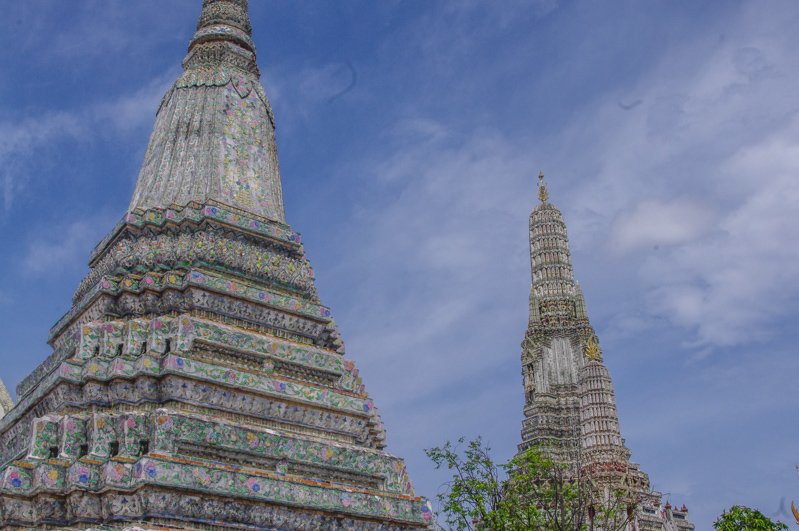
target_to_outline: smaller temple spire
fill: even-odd
[[[575,294],[574,279],[573,275],[566,227],[560,211],[550,202],[543,172],[539,172],[538,192],[541,203],[536,206],[531,213],[529,226],[531,265],[533,280],[533,295],[538,300],[566,297],[570,300]]]
[[[549,196],[548,191],[546,185],[544,181],[544,174],[541,170],[538,177],[539,181],[538,188],[538,196],[541,202],[544,203],[548,202]]]

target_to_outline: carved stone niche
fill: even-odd
[[[67,509],[65,500],[62,498],[44,495],[40,495],[35,498],[35,503],[38,523],[43,524],[59,524],[65,521],[67,517]]]
[[[83,522],[100,522],[103,517],[102,505],[100,497],[95,494],[78,491],[74,491],[67,497],[67,519],[72,522],[80,521]]]
[[[20,528],[26,529],[34,524],[36,519],[35,500],[30,498],[23,499],[6,496],[2,496],[2,512],[4,528],[16,526],[25,526]]]
[[[141,497],[139,493],[110,492],[103,495],[102,501],[103,515],[103,520],[113,520],[122,518],[135,519],[141,519],[145,516]]]

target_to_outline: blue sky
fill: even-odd
[[[699,529],[707,529],[725,507],[742,502],[773,516],[798,497],[799,365],[794,317],[799,306],[799,101],[799,3],[788,1],[390,1],[250,1],[264,84],[275,109],[288,222],[303,235],[324,302],[331,307],[388,428],[390,450],[407,459],[418,494],[434,497],[445,477],[432,469],[422,450],[460,436],[484,435],[500,460],[511,456],[519,439],[522,400],[519,359],[530,279],[526,229],[538,169],[547,172],[552,200],[565,213],[576,269],[616,387],[622,431],[634,458],[675,504],[686,503]],[[198,15],[200,0],[0,1],[0,227],[4,260],[0,263],[1,377],[12,388],[48,354],[47,330],[65,310],[85,270],[89,251],[126,209],[159,100],[175,77]]]

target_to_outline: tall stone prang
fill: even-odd
[[[688,531],[695,528],[687,519],[687,509],[673,511],[669,503],[664,510],[660,509],[662,495],[651,489],[648,475],[630,460],[631,455],[621,435],[612,381],[603,360],[598,338],[589,321],[582,291],[574,278],[566,226],[561,213],[549,200],[549,194],[541,173],[538,192],[540,203],[531,213],[529,227],[532,284],[529,301],[529,323],[522,346],[522,370],[525,401],[520,451],[537,444],[559,462],[578,467],[594,481],[617,488],[622,488],[632,496],[639,507],[634,522],[635,528],[643,531],[664,530]]]
[[[430,505],[414,495],[403,461],[387,453],[384,427],[351,359],[347,357],[330,310],[320,303],[300,238],[285,222],[273,113],[259,78],[247,0],[204,0],[198,28],[191,40],[182,75],[163,98],[128,213],[90,255],[89,272],[74,295],[72,308],[50,330],[51,355],[18,386],[16,406],[0,392],[0,407],[10,409],[0,423],[0,519],[3,529],[118,529],[139,525],[157,529],[417,530],[431,527]]]

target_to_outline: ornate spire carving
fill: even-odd
[[[615,488],[629,489],[628,494],[641,503],[641,509],[635,516],[635,528],[655,531],[663,528],[656,509],[660,502],[660,494],[651,490],[648,476],[630,461],[630,452],[621,436],[612,381],[602,358],[602,349],[588,318],[582,291],[574,278],[566,226],[561,212],[550,202],[543,171],[539,174],[538,197],[540,201],[531,212],[529,226],[532,285],[529,302],[530,316],[522,348],[522,370],[525,401],[520,450],[541,443],[552,458],[565,464],[577,466],[590,479]],[[694,529],[687,521],[681,530]]]
[[[584,349],[584,353],[587,359],[594,361],[601,361],[601,350],[597,341],[596,337],[591,337],[587,342]]]
[[[575,293],[575,282],[573,276],[568,238],[565,224],[561,212],[552,204],[548,201],[549,197],[542,171],[539,175],[539,198],[542,202],[531,212],[529,229],[531,261],[533,281],[533,296],[540,302],[546,299],[562,297],[572,297]]]
[[[14,407],[14,403],[9,394],[2,380],[0,378],[0,420]]]
[[[247,0],[204,0],[202,10],[196,31],[189,45],[189,53],[184,63],[186,69],[201,66],[213,66],[224,63],[244,69],[259,76],[255,53],[256,49],[252,39],[252,28],[249,16]]]
[[[281,181],[275,142],[274,120],[270,104],[259,79],[247,0],[204,0],[196,32],[190,42],[188,54],[183,62],[184,73],[162,100],[129,210],[169,207],[174,204],[182,207],[192,202],[222,204],[272,221],[285,222]]]

